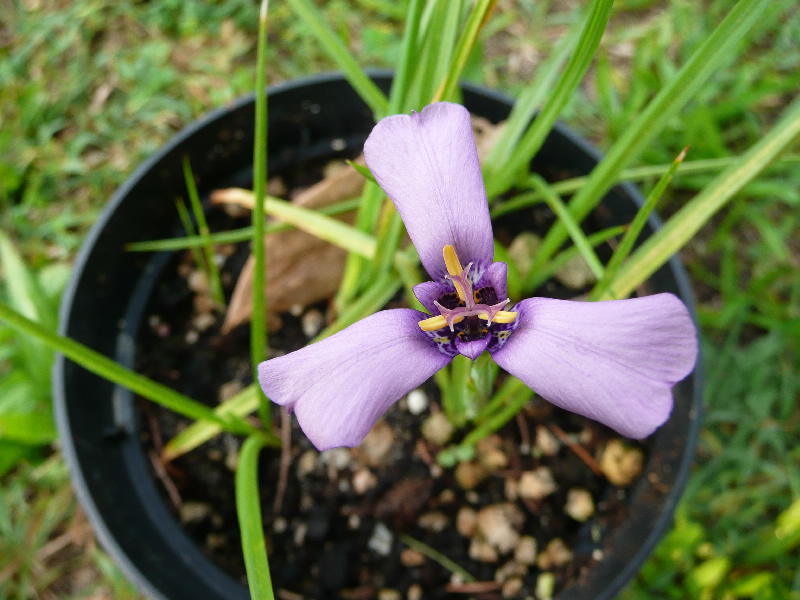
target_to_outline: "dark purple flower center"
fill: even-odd
[[[493,351],[500,348],[516,325],[516,313],[503,310],[509,302],[508,298],[500,302],[496,289],[491,285],[474,288],[476,282],[470,274],[472,262],[463,269],[452,246],[445,246],[444,256],[448,272],[446,278],[452,282],[453,291],[445,294],[433,302],[441,315],[420,321],[420,327],[445,354],[452,356],[461,353],[473,359],[486,349]]]

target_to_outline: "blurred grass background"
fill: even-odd
[[[137,164],[189,121],[252,90],[258,6],[251,0],[205,2],[198,0],[0,0],[0,297],[24,312],[54,326],[58,299],[80,242],[106,200]],[[800,598],[800,510],[786,511],[800,493],[800,169],[775,168],[747,187],[682,254],[697,291],[706,363],[706,412],[697,461],[673,528],[625,594],[624,598]],[[0,325],[0,599],[138,598],[105,554],[98,548],[72,493],[52,425],[49,387],[51,356],[36,343],[17,339]],[[733,4],[732,0],[618,0],[602,50],[562,119],[603,148],[613,141]],[[642,157],[641,164],[668,163],[688,144],[690,160],[734,155],[755,142],[800,90],[800,13],[795,0],[774,0],[748,45],[723,68]],[[467,78],[513,95],[530,78],[575,17],[576,0],[500,0],[467,71]],[[332,0],[318,4],[364,66],[389,67],[398,54],[405,3],[386,0]],[[272,83],[333,68],[307,29],[278,1],[270,7],[270,79]],[[677,176],[661,210],[669,213],[691,197],[712,175]]]

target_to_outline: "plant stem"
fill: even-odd
[[[251,361],[253,372],[257,374],[259,364],[267,358],[266,296],[265,283],[266,279],[265,250],[265,208],[267,175],[267,126],[266,62],[267,42],[267,22],[268,0],[262,0],[259,18],[255,94],[255,134],[253,158],[254,188],[254,209],[252,213],[253,234],[252,239],[252,250],[254,259],[252,285],[252,313],[250,327],[250,339]],[[272,415],[269,400],[261,392],[259,406],[259,415],[264,429],[269,430],[272,425]]]
[[[239,521],[242,546],[251,600],[274,600],[266,543],[263,527],[258,480],[258,456],[265,443],[258,437],[248,437],[241,448],[235,479],[237,517]]]

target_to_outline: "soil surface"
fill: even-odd
[[[276,427],[290,425],[289,450],[267,450],[261,457],[262,500],[274,589],[281,599],[341,599],[549,598],[578,578],[596,561],[602,559],[609,531],[626,516],[627,491],[641,471],[647,448],[625,441],[604,427],[535,399],[514,419],[479,445],[474,459],[445,469],[435,459],[445,440],[458,441],[464,432],[450,432],[442,422],[437,388],[431,381],[394,405],[359,448],[316,452],[293,420],[274,412]],[[139,337],[137,370],[213,407],[251,383],[247,324],[224,335],[219,331],[224,317],[209,305],[207,287],[189,252],[176,254],[160,276]],[[188,420],[141,400],[141,438],[167,501],[187,532],[214,562],[240,581],[245,582],[234,496],[234,473],[240,440],[226,433],[166,465],[158,458],[162,445],[187,425]],[[328,302],[297,307],[281,315],[282,327],[268,338],[273,357],[303,347],[330,319]],[[547,208],[529,208],[530,222],[524,223],[516,216],[495,222],[495,237],[509,246],[522,230],[545,231],[552,219]],[[220,249],[224,288],[229,295],[248,252],[245,244]],[[540,289],[540,295],[572,299],[588,289],[563,284],[556,277]],[[212,230],[248,224],[216,207],[209,212]],[[305,186],[321,174],[321,166],[283,182],[288,188]],[[560,179],[570,174],[548,173],[548,179]],[[403,306],[399,297],[391,305]]]

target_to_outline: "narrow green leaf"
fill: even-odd
[[[372,232],[377,222],[384,196],[383,192],[377,184],[367,183],[362,193],[361,201],[356,218],[355,228],[362,234],[368,235],[364,232]],[[356,295],[361,277],[365,264],[364,256],[354,250],[349,250],[342,279],[334,303],[336,307],[343,307]]]
[[[493,206],[490,210],[492,218],[501,216],[541,203],[543,199],[542,194],[535,192],[524,192]],[[683,176],[699,173],[708,173],[721,170],[737,163],[740,157],[734,156],[683,162],[678,176]],[[625,181],[636,181],[662,176],[672,168],[672,163],[667,164],[643,166],[625,169],[619,173],[614,183]],[[590,180],[588,176],[567,179],[550,184],[554,192],[561,196],[573,193],[581,189]],[[775,161],[773,166],[778,167],[793,166],[800,163],[800,155],[787,155]]]
[[[558,196],[540,175],[532,175],[528,181],[533,187],[543,195],[545,201],[565,227],[579,252],[592,271],[596,278],[602,278],[604,271],[602,264],[595,253],[590,242],[580,227],[571,216],[567,208]]]
[[[254,188],[254,207],[252,213],[252,225],[253,233],[251,244],[254,262],[251,293],[252,299],[252,307],[250,325],[250,355],[253,372],[257,372],[259,363],[267,358],[266,295],[265,215],[267,172],[268,109],[267,105],[266,82],[267,27],[268,0],[262,0],[259,17],[255,96],[255,128],[253,158]],[[272,423],[271,406],[267,398],[260,393],[259,416],[265,429],[270,430]]]
[[[48,444],[54,441],[57,435],[53,422],[52,414],[40,412],[7,412],[0,414],[0,438],[32,445]]]
[[[556,273],[569,261],[579,254],[577,247],[573,245],[563,250],[552,259],[538,271],[529,273],[523,288],[522,296],[531,293]],[[587,239],[591,246],[595,248],[609,240],[624,234],[626,230],[626,226],[620,225],[602,230],[588,236]]]
[[[181,198],[176,198],[175,203],[176,210],[187,237],[199,240],[199,244],[191,249],[191,253],[197,268],[207,273],[208,271],[205,255],[203,254],[202,249],[208,242],[208,238],[204,236],[199,236],[183,199]]]
[[[162,458],[166,461],[170,461],[191,451],[219,434],[223,430],[217,421],[199,420],[182,430],[163,447]],[[254,412],[258,407],[261,395],[260,389],[255,384],[251,384],[243,390],[218,405],[214,411],[219,418],[224,420],[229,414],[242,418]],[[277,445],[277,437],[273,441]]]
[[[55,319],[50,308],[46,295],[14,246],[11,240],[4,232],[0,230],[0,267],[10,303],[14,308],[25,316],[53,329],[56,325]]]
[[[445,555],[420,541],[406,534],[400,534],[400,540],[411,548],[426,556],[466,582],[475,582],[476,578],[462,567]]]
[[[335,321],[321,332],[314,341],[317,341],[338,332],[366,316],[381,309],[395,296],[401,285],[394,274],[387,272],[374,281],[357,299],[348,305],[340,313]]]
[[[261,512],[258,470],[258,456],[265,443],[258,437],[248,437],[242,446],[236,471],[235,483],[237,516],[239,523],[249,591],[252,600],[274,600]]]
[[[709,77],[735,56],[736,46],[741,44],[749,31],[770,3],[762,1],[740,0],[693,54],[689,60],[648,105],[642,113],[626,127],[620,138],[616,141],[600,163],[592,172],[587,182],[572,199],[569,206],[575,220],[579,222],[600,202],[619,174],[663,128],[669,120],[694,96]],[[553,227],[545,238],[533,266],[534,271],[547,262],[564,242],[568,234],[563,224],[559,222]]]
[[[372,111],[376,119],[387,114],[388,102],[384,94],[367,76],[358,64],[351,53],[344,45],[341,40],[326,22],[319,10],[311,0],[287,0],[288,4],[295,13],[309,28],[314,36],[318,40],[329,57],[336,63],[352,86]]]
[[[215,260],[214,249],[210,239],[210,231],[200,199],[188,156],[183,157],[183,174],[191,206],[197,225],[199,235],[203,240],[202,250],[205,258],[204,262],[198,264],[198,268],[206,267],[205,271],[208,277],[210,289],[215,302],[220,309],[226,305],[218,266]]]
[[[150,251],[168,251],[195,248],[202,246],[205,240],[199,236],[184,236],[182,237],[131,243],[126,246],[127,251],[141,252]],[[209,238],[212,243],[217,244],[235,243],[252,240],[253,236],[253,226],[210,234]],[[351,199],[316,209],[320,214],[332,216],[355,210],[359,204],[359,199]],[[265,226],[265,234],[275,233],[295,229],[291,224],[276,222],[268,222]]]
[[[420,110],[431,101],[437,86],[442,80],[451,64],[451,60],[454,50],[465,4],[464,0],[432,0],[427,2],[421,21],[421,29],[417,37],[417,60],[413,79],[409,88],[404,110]]]
[[[520,172],[526,168],[541,146],[556,120],[572,97],[591,62],[607,25],[613,4],[613,0],[594,0],[582,31],[581,36],[560,80],[547,99],[539,114],[515,147],[513,152],[502,164],[498,165],[499,171],[486,173],[487,194],[491,198],[510,188]]]
[[[469,403],[469,382],[471,366],[472,361],[464,355],[458,355],[451,361],[450,395],[452,404],[451,405],[452,412],[447,415],[449,421],[457,426],[463,425],[467,420],[467,407]]]
[[[483,162],[483,167],[486,174],[499,171],[500,167],[508,161],[520,139],[530,125],[539,108],[551,94],[560,70],[575,47],[584,25],[580,19],[573,19],[571,28],[559,41],[548,58],[537,68],[537,72],[532,82],[524,88],[515,102],[511,112],[500,132],[497,141]]]
[[[376,242],[374,237],[342,222],[322,214],[315,210],[306,208],[281,200],[269,198],[264,205],[267,213],[323,240],[368,259],[373,259],[376,251]]]
[[[437,102],[441,100],[452,100],[457,89],[458,83],[464,68],[477,42],[481,29],[488,20],[497,0],[477,0],[474,5],[461,36],[458,41],[452,62],[443,80],[434,94],[431,102]]]
[[[503,384],[495,395],[481,410],[476,417],[478,424],[464,439],[460,444],[448,447],[441,451],[436,459],[442,464],[448,465],[461,456],[469,456],[474,450],[474,446],[481,440],[498,430],[517,414],[527,402],[531,400],[534,395],[533,391],[519,380],[510,376]]]
[[[733,165],[726,170],[671,218],[663,227],[638,248],[621,269],[603,296],[607,298],[624,298],[643,282],[694,236],[701,227],[748,183],[770,164],[800,135],[800,100],[796,100],[788,107],[779,121],[752,147]]]
[[[374,177],[369,168],[364,165],[358,163],[351,160],[346,160],[346,165],[347,164],[354,169],[360,174],[368,181],[377,184],[377,182]]]
[[[599,280],[590,294],[590,299],[595,300],[600,297],[614,279],[623,261],[627,258],[635,243],[645,226],[650,216],[684,158],[689,147],[686,147],[674,160],[671,168],[660,179],[648,196],[642,206],[637,212],[632,222],[606,266],[605,273]]]
[[[55,312],[37,280],[26,265],[10,239],[4,232],[0,231],[0,262],[5,290],[10,305],[24,316],[41,324],[44,329],[52,331],[56,329]],[[52,368],[53,354],[45,348],[36,340],[21,338],[14,342],[22,361],[22,366],[38,390],[45,394],[50,384],[50,373]],[[42,396],[38,395],[31,401],[42,400]]]
[[[216,422],[224,429],[236,433],[251,433],[257,430],[247,423],[238,419],[222,419],[209,408],[177,392],[128,369],[99,353],[71,339],[52,333],[39,324],[28,319],[4,305],[0,303],[0,319],[13,329],[22,334],[36,338],[54,351],[59,352],[89,371],[126,388],[173,411],[193,419],[206,419]]]
[[[417,61],[419,48],[420,25],[424,6],[423,0],[410,0],[405,19],[405,27],[401,45],[401,57],[398,64],[395,77],[392,83],[389,101],[388,114],[395,114],[409,110],[409,95],[412,75],[418,67]],[[369,174],[369,178],[374,182],[371,174],[367,168],[349,162],[366,177],[361,168]]]

